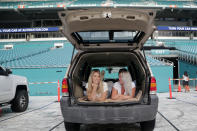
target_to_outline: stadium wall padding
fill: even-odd
[[[36,69],[12,69],[13,73],[14,74],[18,75],[25,76],[27,77],[29,82],[57,82],[59,79],[60,83],[60,89],[61,87],[61,83],[64,76],[67,68],[40,68]],[[50,96],[57,95],[57,84],[49,83],[51,84],[29,84],[30,94],[32,96]]]
[[[173,67],[171,66],[151,66],[151,69],[155,78],[156,78],[157,88],[157,92],[169,92],[169,77],[172,78],[173,78]],[[173,83],[172,85],[172,92],[173,90]]]

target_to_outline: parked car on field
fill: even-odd
[[[66,131],[76,131],[80,130],[80,124],[107,124],[136,123],[136,122],[140,123],[142,131],[143,130],[149,131],[154,129],[156,116],[158,107],[158,98],[156,94],[156,81],[151,72],[150,68],[147,63],[145,55],[143,51],[143,45],[154,31],[155,27],[153,23],[156,12],[149,10],[145,10],[125,8],[90,8],[86,9],[76,9],[59,12],[59,16],[63,24],[62,32],[65,36],[78,51],[76,55],[73,57],[64,79],[62,82],[62,88],[61,109],[64,120]],[[108,84],[110,90],[110,83],[115,83],[118,79],[117,70],[123,67],[127,68],[136,84],[136,92],[134,101],[101,102],[85,101],[80,101],[80,98],[85,95],[84,83],[88,83],[88,78],[92,69],[96,68],[105,70],[106,72],[104,79]],[[110,99],[109,95],[108,99]]]
[[[11,107],[12,111],[17,112],[22,112],[26,110],[28,106],[29,101],[29,97],[28,92],[29,91],[28,87],[28,83],[27,78],[21,76],[13,75],[10,69],[4,69],[4,68],[0,66],[0,106],[5,106],[3,105],[11,104]]]

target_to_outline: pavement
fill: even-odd
[[[20,113],[16,113],[12,112],[9,106],[0,107],[0,131],[58,131],[65,131],[63,120],[60,109],[60,105],[57,101],[57,96],[30,96],[30,102],[27,111]],[[197,92],[194,88],[188,93],[182,92],[172,92],[172,96],[176,99],[169,99],[169,93],[158,93],[159,99],[159,103],[158,112],[156,118],[156,122],[155,131],[197,131]],[[128,126],[123,125],[119,125],[114,128],[113,131],[140,131],[140,127],[139,124],[132,124]],[[106,126],[97,127],[91,126],[82,125],[82,131],[101,131],[106,130]],[[109,131],[112,127],[107,127]]]

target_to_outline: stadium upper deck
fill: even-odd
[[[182,20],[183,21],[189,21],[193,20],[193,24],[187,23],[181,26],[196,26],[197,24],[196,12],[197,8],[197,0],[41,0],[0,0],[0,14],[1,18],[0,23],[0,28],[20,28],[43,27],[54,27],[61,26],[61,22],[58,17],[57,12],[61,11],[67,8],[94,7],[123,7],[140,8],[157,9],[156,20],[160,20],[162,21],[166,18],[174,18],[176,22]],[[171,24],[167,26],[173,26]],[[158,24],[161,25],[163,24]]]
[[[197,1],[195,0],[126,0],[122,1],[118,0],[42,0],[44,1],[36,0],[1,0],[0,3],[0,9],[8,9],[27,8],[56,8],[61,7],[65,8],[69,7],[84,6],[88,7],[97,6],[122,6],[141,7],[145,7],[164,8],[197,8]]]

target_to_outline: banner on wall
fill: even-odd
[[[179,31],[197,31],[197,27],[181,26],[157,26],[157,30],[166,30]]]
[[[0,33],[20,33],[24,32],[22,33],[29,32],[48,32],[59,31],[59,28],[57,27],[40,27],[38,28],[12,28],[4,29],[0,29]],[[197,27],[180,26],[157,26],[157,30],[172,31],[197,31]]]
[[[0,29],[0,33],[15,33],[30,32],[48,32],[59,31],[59,28],[57,27],[40,27],[38,28],[16,28],[4,29]]]

